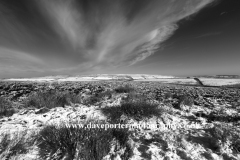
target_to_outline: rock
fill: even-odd
[[[36,112],[35,110],[35,114],[42,114],[46,113],[50,111],[51,110],[45,107],[44,107],[40,109],[39,108]]]
[[[1,119],[0,122],[5,122],[7,120]]]
[[[124,122],[126,123],[129,118],[125,115],[123,115],[125,114],[121,115],[120,120],[121,123],[125,123]]]
[[[9,94],[13,95],[17,94],[17,91],[13,91]]]
[[[86,119],[88,117],[86,115],[82,115],[78,117],[81,119]]]
[[[92,91],[89,89],[85,89],[84,92],[88,94]]]

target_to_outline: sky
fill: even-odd
[[[240,0],[0,0],[0,78],[13,78],[34,77],[56,75],[68,75],[72,76],[76,75],[97,74],[152,74],[182,76],[201,75],[240,75],[240,51]]]

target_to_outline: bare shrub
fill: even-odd
[[[84,103],[86,105],[92,105],[98,103],[96,102],[100,102],[105,99],[105,98],[110,99],[112,98],[112,94],[116,93],[113,91],[103,91],[105,92],[101,92],[97,94],[93,95],[92,95],[85,100]]]
[[[0,117],[3,116],[12,116],[15,112],[15,111],[12,107],[12,105],[9,101],[2,97],[0,97]]]
[[[129,93],[128,94],[126,98],[124,98],[122,99],[126,102],[139,101],[147,101],[147,100],[146,96],[139,94],[134,91]]]
[[[68,91],[65,95],[69,103],[70,102],[74,104],[79,103],[83,102],[82,101],[82,97],[78,94],[72,93],[68,93]]]
[[[147,101],[139,100],[137,101],[131,101],[123,103],[120,108],[121,108],[122,113],[137,120],[140,120],[144,118],[150,118],[152,116],[157,116],[161,115],[162,111],[162,110],[158,108],[158,104],[152,103]]]
[[[5,133],[0,137],[4,137],[1,139],[0,146],[0,158],[5,157],[5,159],[9,159],[9,158],[14,156],[18,154],[23,154],[27,153],[29,145],[28,147],[28,144],[31,144],[26,142],[27,140],[25,136],[26,136],[26,133],[24,132],[20,133],[14,133],[12,137],[11,138],[10,133]]]
[[[164,99],[166,99],[173,98],[173,94],[170,92],[168,92],[164,94]]]
[[[81,100],[80,96],[72,93],[66,92],[60,92],[55,90],[52,90],[48,91],[39,91],[31,95],[25,100],[24,105],[26,107],[42,108],[43,107],[49,108],[60,107],[64,107],[65,105],[69,105],[72,103],[80,103],[81,101]]]
[[[8,134],[2,134],[0,137],[2,137],[0,143],[0,156],[7,148],[7,147],[10,143],[10,135]]]
[[[97,94],[97,97],[101,98],[105,98],[106,97],[108,99],[112,98],[112,96],[115,92],[116,91],[112,91],[108,90]]]
[[[126,86],[120,86],[116,88],[115,89],[116,92],[119,93],[129,93],[135,90],[134,89],[134,88],[129,85],[124,85]]]
[[[220,149],[225,150],[230,149],[238,153],[240,152],[240,146],[239,139],[240,141],[239,129],[236,128],[232,126],[224,125],[215,125],[213,128],[209,129],[208,133],[209,133],[212,138],[212,143],[213,145],[217,145],[217,148]]]
[[[85,105],[94,105],[96,103],[101,101],[101,97],[100,99],[99,97],[95,95],[91,95],[91,96],[87,98],[84,102]]]
[[[121,147],[126,147],[127,143],[128,135],[129,135],[128,130],[124,129],[110,129],[106,130],[103,128],[94,128],[90,129],[77,127],[72,127],[62,126],[58,127],[51,125],[52,126],[47,126],[40,131],[38,137],[39,156],[44,159],[48,158],[52,159],[55,158],[60,159],[64,157],[70,159],[77,159],[90,160],[94,159],[96,160],[100,160],[109,153],[111,146],[111,142],[116,139]]]
[[[111,107],[103,108],[102,111],[104,114],[108,116],[113,120],[119,119],[122,116],[120,115],[125,115],[135,119],[138,120],[140,120],[144,118],[149,118],[152,116],[159,116],[162,114],[163,110],[158,107],[158,104],[154,103],[152,103],[149,101],[147,101],[138,99],[136,100],[129,100],[127,101],[122,103],[121,106]]]
[[[180,95],[177,97],[178,101],[178,102],[173,104],[173,107],[179,109],[181,109],[182,104],[183,105],[187,106],[192,107],[194,103],[194,98],[192,96],[186,95]]]
[[[180,103],[182,103],[184,105],[190,106],[191,107],[194,103],[194,98],[188,95],[182,95],[181,97],[180,95],[179,101],[180,99]]]

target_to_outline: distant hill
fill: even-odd
[[[40,81],[38,82],[47,81],[90,81],[109,80],[140,80],[155,79],[174,78],[176,77],[172,76],[168,76],[156,75],[138,74],[98,74],[94,75],[88,75],[70,76],[49,76],[43,77],[25,78],[18,78],[4,79],[7,81]]]
[[[193,77],[202,78],[216,78],[229,79],[240,79],[240,75],[206,75],[202,76],[195,76]]]

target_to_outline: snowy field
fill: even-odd
[[[187,84],[196,85],[197,81],[192,78],[179,78],[171,76],[152,75],[128,74],[123,75],[123,74],[110,75],[104,74],[100,74],[102,75],[98,75],[78,76],[73,77],[63,76],[51,76],[47,77],[31,78],[23,78],[15,79],[17,78],[7,79],[3,80],[6,81],[19,81],[40,82],[65,82],[70,81],[68,82],[89,81],[101,81],[105,80],[109,81],[114,80],[120,80],[147,81],[151,82],[152,81],[157,81],[161,83],[180,84]],[[209,78],[199,78],[201,82],[205,85],[210,86],[214,86],[231,85],[240,84],[240,79],[229,79]]]
[[[183,79],[177,78],[165,78],[163,79],[144,79],[134,80],[137,81],[157,81],[162,83],[166,83],[181,84],[197,84],[197,82],[193,79],[187,79],[181,78]]]
[[[97,74],[97,75],[79,76],[72,77],[66,76],[50,76],[46,77],[30,78],[17,78],[5,79],[5,81],[26,81],[39,82],[58,81],[62,82],[67,81],[90,81],[107,80],[122,80],[126,79],[127,80],[139,80],[158,79],[166,79],[175,78],[172,76],[152,75],[148,75],[144,74],[140,75],[141,74],[112,74],[114,75],[108,74]]]
[[[229,85],[240,84],[240,79],[223,79],[207,78],[199,78],[200,80],[204,85],[215,86]]]

